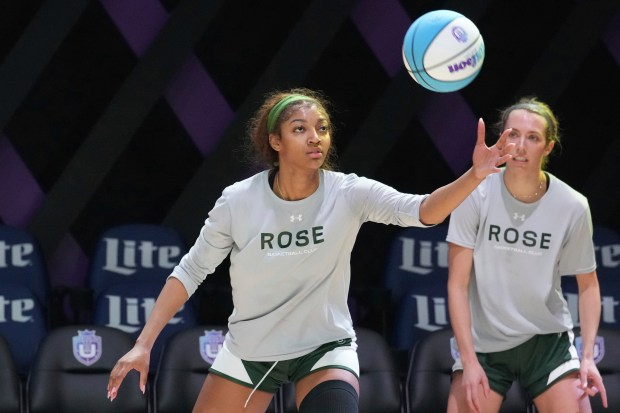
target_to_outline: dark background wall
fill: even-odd
[[[480,0],[476,1],[352,0],[276,1],[252,0],[18,0],[0,2],[0,223],[29,229],[40,242],[48,261],[52,285],[83,286],[89,258],[98,235],[111,226],[136,222],[159,223],[178,229],[191,245],[206,215],[225,186],[251,173],[238,152],[247,120],[268,90],[301,85],[322,90],[334,101],[340,169],[381,180],[404,192],[425,193],[452,180],[469,166],[478,117],[493,123],[497,109],[531,93],[550,103],[560,117],[564,146],[550,162],[549,170],[589,197],[594,223],[620,230],[619,105],[620,79],[620,1]],[[478,25],[486,44],[486,58],[479,78],[460,92],[442,94],[429,92],[416,85],[403,68],[400,48],[406,28],[422,13],[441,8],[459,11]],[[388,246],[397,229],[369,223],[362,230],[352,261],[355,286],[380,284]]]

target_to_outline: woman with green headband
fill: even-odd
[[[306,89],[294,89],[269,95],[249,123],[249,152],[263,166],[264,170],[225,189],[208,216],[194,245],[172,271],[133,349],[120,359],[110,374],[108,397],[113,400],[124,377],[132,369],[139,371],[144,392],[151,348],[158,334],[200,284],[229,255],[234,308],[229,318],[227,335],[198,396],[194,412],[261,413],[266,411],[276,391],[286,382],[295,382],[296,404],[301,413],[358,412],[359,367],[355,332],[347,303],[350,280],[350,257],[359,229],[364,222],[423,227],[440,223],[489,175],[501,171],[498,167],[509,159],[505,132],[490,149],[484,142],[484,123],[479,121],[477,142],[473,151],[473,166],[459,178],[427,195],[405,194],[375,180],[333,171],[332,125],[326,99],[318,92]]]

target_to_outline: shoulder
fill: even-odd
[[[324,182],[327,188],[332,189],[341,190],[345,190],[353,188],[358,185],[363,184],[366,182],[371,181],[366,178],[360,177],[353,173],[348,173],[338,172],[334,171],[322,170],[322,174]]]
[[[586,209],[589,208],[588,201],[585,196],[557,177],[547,172],[550,178],[549,189],[550,195],[553,195],[553,198],[562,203],[565,207],[572,206],[576,208]]]
[[[247,199],[248,195],[249,194],[261,191],[267,180],[269,171],[265,170],[247,178],[236,182],[226,187],[223,191],[222,196],[229,200],[233,200],[241,198]]]
[[[479,202],[483,202],[489,200],[492,194],[497,193],[501,193],[501,185],[503,185],[503,170],[502,172],[489,175],[472,191],[468,198],[473,201]]]

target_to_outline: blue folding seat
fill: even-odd
[[[597,271],[598,275],[603,277],[610,276],[620,277],[620,232],[612,228],[600,225],[595,225],[593,231],[594,231],[593,240],[595,247],[595,251],[597,263]]]
[[[447,307],[448,245],[446,241],[447,225],[439,225],[428,228],[405,228],[394,237],[386,265],[384,280],[385,287],[391,291],[391,310],[393,323],[390,327],[390,344],[395,350],[409,351],[421,337],[433,331],[449,326]]]
[[[38,343],[44,338],[48,330],[43,308],[31,290],[24,286],[10,283],[0,283],[0,336],[5,338],[11,351],[21,377],[25,379],[35,355]]]
[[[49,298],[50,284],[42,252],[38,243],[32,235],[27,231],[22,229],[4,225],[0,225],[0,284],[10,283],[25,286],[32,292],[43,308],[47,308],[49,304]]]
[[[438,225],[433,227],[425,228],[410,227],[404,229],[397,233],[392,242],[386,264],[384,275],[384,286],[391,290],[393,306],[399,306],[403,298],[410,291],[417,286],[420,279],[440,278],[447,279],[448,267],[448,244],[446,240],[447,230],[447,225]]]
[[[94,298],[93,323],[119,329],[130,334],[136,338],[144,325],[160,292],[172,270],[187,250],[179,233],[174,229],[158,225],[142,224],[131,224],[112,228],[102,234],[96,246],[89,272],[89,286],[93,292]],[[152,351],[152,366],[156,365],[162,346],[167,338],[179,331],[197,324],[197,316],[193,300],[189,300],[162,331]]]

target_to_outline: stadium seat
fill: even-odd
[[[429,334],[417,342],[411,356],[409,368],[405,385],[406,403],[406,413],[433,413],[446,411],[451,379],[452,367],[454,360],[451,354],[450,341],[453,334],[451,329],[447,328]],[[515,382],[507,394],[499,413],[527,413],[532,406],[519,384]]]
[[[37,345],[49,328],[50,288],[44,259],[38,243],[28,231],[22,229],[4,225],[0,225],[0,333],[7,341],[21,378],[25,379]]]
[[[401,350],[411,350],[420,339],[434,331],[449,327],[449,319],[447,295],[447,277],[436,275],[431,277],[417,277],[416,283],[401,300],[394,316],[394,322],[391,339],[391,344],[393,348]]]
[[[400,380],[394,363],[388,343],[382,335],[370,329],[357,327],[356,330],[358,347],[357,351],[360,365],[360,392],[359,409],[360,413],[400,413],[403,403]],[[295,396],[294,384],[290,383],[282,388],[282,400],[285,413],[296,413]]]
[[[145,396],[139,391],[139,374],[133,370],[126,377],[116,399],[111,403],[107,398],[107,385],[110,372],[118,359],[133,347],[133,340],[129,335],[117,329],[102,326],[84,325],[60,327],[51,331],[42,342],[31,370],[27,384],[27,407],[29,413],[81,413],[85,412],[112,413],[122,412],[127,413],[147,413],[149,409],[149,387]]]
[[[18,413],[22,412],[22,387],[20,378],[13,357],[12,353],[6,340],[0,335],[0,390],[0,413]]]
[[[156,413],[167,413],[190,412],[193,407],[211,365],[220,349],[228,329],[224,326],[197,326],[178,333],[169,339],[162,350],[160,359],[158,363],[154,381],[154,407]],[[276,413],[278,397],[275,398],[267,412]]]
[[[161,290],[172,270],[185,252],[185,246],[179,233],[171,228],[157,225],[134,224],[115,227],[103,233],[97,244],[89,273],[89,287],[93,290],[94,304],[92,320],[93,324],[117,328],[137,338]],[[194,302],[192,298],[184,306],[170,321],[161,333],[152,351],[151,365],[156,365],[162,346],[169,336],[198,324]]]
[[[31,290],[25,286],[9,283],[0,283],[0,335],[5,338],[11,351],[21,378],[25,379],[35,356],[38,344],[45,336],[48,330],[43,308]]]
[[[449,326],[447,307],[448,245],[445,239],[447,232],[447,225],[439,225],[431,228],[406,228],[398,232],[392,243],[385,270],[384,281],[385,288],[391,291],[391,311],[393,323],[390,327],[389,341],[391,346],[400,351],[409,351],[420,338],[433,331]]]
[[[186,251],[185,243],[178,232],[172,228],[150,224],[130,224],[111,228],[104,232],[98,240],[93,256],[89,273],[89,285],[96,294],[100,294],[110,286],[130,280],[163,281],[167,277]]]
[[[38,300],[45,310],[49,305],[49,294],[50,290],[49,281],[42,252],[38,243],[28,231],[21,229],[0,224],[0,283],[4,284],[8,282],[27,287]]]

